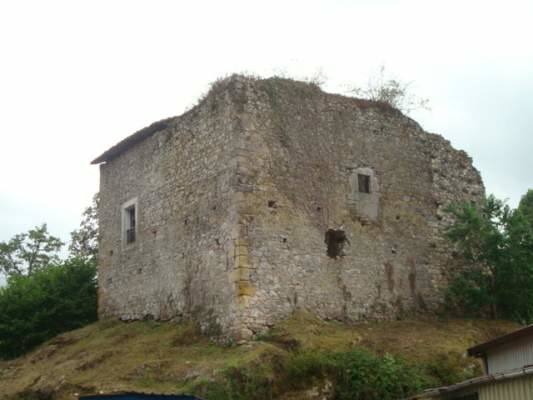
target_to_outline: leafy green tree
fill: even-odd
[[[469,268],[457,275],[451,283],[448,294],[449,301],[452,306],[463,309],[468,315],[489,315],[494,318],[507,318],[523,323],[533,322],[533,225],[519,208],[514,210],[493,196],[489,196],[481,207],[469,204],[454,207],[449,210],[455,216],[455,223],[449,227],[447,234],[465,260],[470,264]]]
[[[71,233],[71,242],[69,246],[69,251],[72,256],[96,260],[98,252],[98,215],[99,193],[96,193],[93,197],[92,204],[83,211],[83,218],[80,224],[80,228],[72,232]]]
[[[522,213],[522,214],[532,226],[533,224],[533,189],[529,189],[528,191],[521,199],[518,206],[518,211]]]
[[[0,272],[7,276],[16,275],[30,275],[36,271],[45,267],[51,263],[59,261],[58,253],[64,244],[59,238],[53,236],[48,233],[46,223],[29,230],[27,233],[16,234],[13,238],[6,242],[0,242]]]
[[[6,359],[16,357],[30,350],[39,344],[60,333],[81,327],[97,319],[96,294],[96,270],[94,262],[77,258],[71,258],[63,263],[36,270],[30,275],[15,274],[9,277],[7,286],[0,288],[0,358]]]

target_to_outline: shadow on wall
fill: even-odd
[[[142,394],[129,393],[125,394],[116,394],[104,395],[84,396],[80,397],[80,400],[202,400],[196,397],[187,395],[164,395],[146,394]]]

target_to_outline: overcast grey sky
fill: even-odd
[[[487,191],[515,203],[532,186],[533,151],[533,1],[385,1],[311,1],[111,1],[33,1],[19,0],[0,2],[0,242],[45,221],[51,232],[67,240],[70,232],[78,226],[82,211],[98,188],[98,167],[89,164],[92,159],[126,136],[158,119],[180,114],[198,98],[215,78],[234,72],[246,72],[268,76],[280,71],[298,77],[311,76],[321,69],[328,78],[326,91],[342,92],[348,84],[363,83],[383,64],[398,80],[413,81],[412,90],[420,96],[429,98],[432,110],[412,114],[427,131],[439,133],[472,156],[485,181]]]

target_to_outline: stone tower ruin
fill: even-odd
[[[99,317],[173,319],[192,318],[200,322],[203,331],[212,336],[248,338],[301,308],[308,310],[322,318],[349,321],[394,318],[421,312],[428,313],[440,307],[450,268],[460,267],[442,233],[448,218],[444,210],[452,202],[479,201],[485,193],[481,179],[466,153],[453,149],[443,137],[425,132],[416,122],[386,104],[325,93],[312,84],[277,78],[262,79],[234,76],[215,83],[209,93],[196,107],[182,115],[154,123],[121,141],[92,162],[101,166],[100,198]]]

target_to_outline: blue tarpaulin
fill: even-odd
[[[127,394],[118,394],[106,395],[84,396],[80,397],[81,400],[201,400],[199,398],[187,395],[165,395],[143,394],[138,394],[131,393]]]

